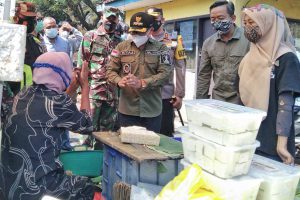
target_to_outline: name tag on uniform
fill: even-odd
[[[144,52],[148,55],[151,55],[156,56],[154,55],[158,56],[156,55],[161,55],[161,51],[151,50],[147,50]]]
[[[136,54],[135,51],[127,50],[129,51],[122,51],[121,50],[120,55],[124,56],[131,55],[135,55]]]

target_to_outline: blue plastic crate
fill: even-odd
[[[125,155],[114,149],[104,144],[104,146],[103,176],[102,183],[103,194],[106,200],[112,200],[112,192],[114,183],[120,181],[125,182],[132,185],[135,185],[139,182],[147,183],[157,185],[163,186],[167,184],[171,180],[180,172],[180,160],[175,160],[157,161],[153,160],[149,161],[144,161],[140,163],[136,161],[131,159]]]

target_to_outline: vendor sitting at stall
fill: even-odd
[[[13,107],[7,122],[3,131],[2,152],[2,162],[4,167],[5,193],[6,200],[25,200],[40,199],[45,195],[61,199],[93,199],[95,190],[95,186],[88,178],[68,175],[64,173],[63,167],[59,159],[60,149],[62,140],[61,136],[67,130],[83,133],[92,132],[92,124],[89,112],[90,109],[88,95],[89,88],[88,83],[88,70],[86,65],[80,72],[72,72],[72,64],[68,55],[62,52],[48,52],[38,57],[34,65],[33,78],[34,84],[28,88],[23,90],[15,97]],[[80,112],[69,95],[75,91],[80,84],[82,95]]]

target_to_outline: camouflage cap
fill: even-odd
[[[30,2],[27,2],[21,1],[16,3],[16,13],[15,15],[17,16],[22,15],[28,17],[35,17],[37,16],[35,4],[34,4]]]
[[[159,8],[153,7],[149,7],[151,8],[146,9],[146,13],[155,17],[162,16],[163,18],[163,10]]]
[[[103,12],[105,17],[107,18],[111,16],[113,16],[118,17],[120,13],[120,10],[119,9],[114,7],[109,6],[104,8],[104,12]]]
[[[142,12],[139,12],[135,14],[131,17],[130,23],[130,27],[129,32],[135,31],[138,32],[145,32],[150,28],[152,27],[154,21],[154,17],[146,13]]]

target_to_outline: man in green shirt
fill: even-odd
[[[171,66],[171,60],[168,48],[163,44],[150,38],[150,34],[152,30],[153,18],[154,17],[142,12],[140,12],[133,15],[130,21],[130,39],[119,44],[111,54],[111,59],[108,65],[107,76],[109,81],[115,84],[121,89],[118,109],[120,125],[123,126],[130,126],[134,125],[141,126],[158,133],[160,130],[161,115],[162,111],[161,88],[169,78],[172,69]]]
[[[237,92],[237,87],[236,83],[238,67],[242,59],[249,49],[249,43],[243,34],[243,30],[235,25],[236,16],[234,14],[234,3],[223,0],[216,2],[210,6],[210,16],[212,25],[217,32],[206,40],[205,41],[202,48],[200,68],[197,81],[197,93],[196,95],[197,99],[202,99],[209,98],[209,89],[211,85],[213,86],[212,94],[211,98],[215,99],[238,104],[240,101]],[[211,84],[211,76],[214,83],[214,84]]]

